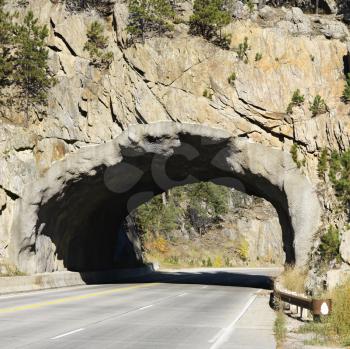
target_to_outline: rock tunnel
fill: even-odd
[[[225,131],[200,125],[161,122],[152,124],[131,126],[115,139],[101,145],[85,147],[54,163],[44,176],[37,181],[28,185],[16,208],[9,249],[10,258],[22,270],[28,273],[47,272],[61,270],[87,271],[110,269],[116,267],[133,266],[139,262],[137,239],[119,233],[128,213],[154,196],[176,186],[202,181],[212,181],[218,184],[226,185],[270,201],[276,209],[281,224],[287,263],[305,264],[314,234],[320,225],[321,210],[317,196],[310,182],[295,165],[289,153],[250,142],[245,138],[234,138]]]

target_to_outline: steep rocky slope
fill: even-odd
[[[24,125],[24,116],[14,110],[3,108],[0,119],[0,252],[2,257],[6,258],[13,218],[13,212],[26,184],[41,177],[54,162],[84,146],[102,143],[116,137],[131,124],[156,122],[166,120],[184,123],[198,123],[227,130],[230,134],[289,152],[294,141],[300,146],[299,156],[306,159],[305,166],[301,169],[319,189],[319,197],[326,213],[323,218],[325,227],[334,217],[334,197],[331,190],[317,177],[317,164],[321,149],[343,150],[349,147],[349,118],[350,106],[341,102],[345,74],[349,71],[349,31],[345,24],[335,19],[333,15],[320,16],[304,15],[299,9],[271,8],[265,7],[241,20],[236,20],[224,30],[232,35],[229,51],[221,49],[199,37],[189,36],[186,23],[176,24],[173,34],[147,39],[145,43],[128,44],[126,29],[128,11],[126,3],[117,1],[112,14],[103,19],[94,11],[70,12],[58,1],[32,0],[28,5],[43,24],[48,24],[50,34],[48,42],[51,69],[59,81],[50,94],[47,115],[32,113],[28,127]],[[114,61],[106,72],[91,66],[87,52],[83,50],[88,25],[95,19],[106,22],[110,50],[114,55]],[[313,118],[309,105],[318,93],[324,98],[328,107],[328,111]],[[286,115],[286,109],[296,88],[305,94],[306,103],[295,108],[293,115]],[[237,58],[236,47],[248,37],[247,63]],[[342,253],[345,261],[350,262],[347,254],[350,235],[344,232]],[[182,5],[182,17],[188,18],[191,8],[187,2]],[[8,8],[12,11],[20,9],[20,17],[26,10],[9,3]],[[228,82],[228,78],[233,72],[237,75],[233,84]],[[203,97],[205,89],[210,92],[211,98]],[[263,57],[255,61],[257,52]]]

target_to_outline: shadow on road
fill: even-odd
[[[226,271],[175,271],[156,271],[146,275],[135,277],[123,277],[121,278],[116,275],[110,274],[100,275],[101,279],[97,280],[96,277],[96,273],[93,278],[87,273],[81,273],[83,280],[88,284],[97,284],[139,283],[152,283],[156,282],[161,283],[184,284],[216,285],[254,288],[270,290],[273,288],[273,276],[266,274],[256,274],[253,269],[252,272],[235,272],[230,270]]]

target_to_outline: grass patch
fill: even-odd
[[[321,318],[319,322],[314,322],[305,324],[298,329],[298,333],[310,333],[314,334],[314,338],[305,341],[305,344],[316,345],[341,345],[347,347],[350,345],[350,278],[347,282],[330,292],[329,296],[333,299],[333,308],[330,316]]]
[[[5,262],[1,262],[0,264],[0,268],[1,272],[0,273],[0,277],[19,276],[25,276],[26,274],[20,271],[17,267],[12,264]]]
[[[282,310],[277,311],[277,315],[274,324],[274,333],[277,344],[277,348],[278,346],[279,348],[284,341],[286,337],[287,332],[286,325],[286,319],[284,314]]]
[[[281,274],[281,282],[284,288],[291,291],[299,293],[304,293],[305,291],[305,284],[307,275],[307,271],[306,270],[294,267],[286,267],[285,271]]]

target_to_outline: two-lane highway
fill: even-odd
[[[277,270],[267,269],[248,269],[244,270],[232,269],[200,269],[196,270],[158,272],[126,284],[95,285],[34,292],[23,294],[0,296],[0,348],[104,348],[132,349],[181,348],[197,349],[242,348],[270,349],[275,347],[272,329],[274,315],[267,305],[268,300],[261,290],[270,286],[268,275],[275,274]]]

